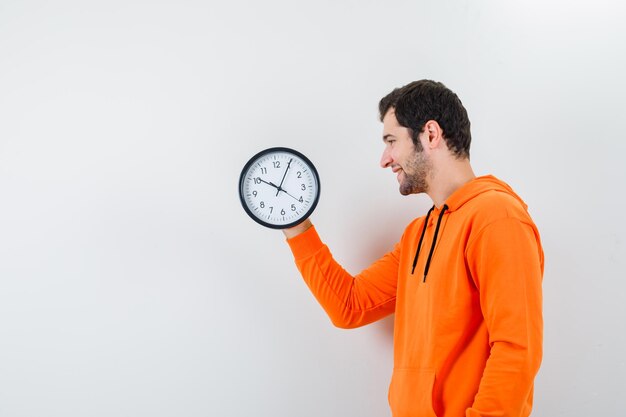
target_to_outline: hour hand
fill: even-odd
[[[258,179],[262,182],[267,184],[273,187],[278,189],[279,191],[280,189],[280,187],[276,185],[271,182],[268,182],[264,180],[259,177]]]
[[[298,201],[299,201],[299,199],[291,194],[281,187],[276,185],[272,182],[269,182],[264,180],[259,177],[258,179],[262,182],[271,186],[277,189],[277,196],[280,191],[281,191],[288,195],[294,199]]]

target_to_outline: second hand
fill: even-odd
[[[281,190],[282,191],[286,194],[288,195],[295,200],[300,202],[300,199],[299,199],[288,192],[281,187],[274,184],[274,183],[266,181],[258,177],[259,181],[260,181],[271,186],[275,188],[277,188],[277,197]]]

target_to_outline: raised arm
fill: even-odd
[[[307,221],[293,228],[284,230],[297,266],[309,288],[335,325],[341,328],[355,328],[376,321],[394,312],[396,296],[399,249],[390,252],[356,276],[352,276],[335,261],[327,246],[323,244],[311,222]]]

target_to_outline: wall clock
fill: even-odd
[[[315,167],[309,159],[298,151],[283,147],[274,147],[263,150],[252,157],[244,166],[239,179],[239,194],[242,205],[247,214],[258,223],[269,228],[282,229],[292,227],[300,223],[310,216],[319,201],[320,193],[320,182],[318,173]]]

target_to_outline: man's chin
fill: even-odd
[[[400,194],[404,196],[410,195],[415,193],[414,190],[401,184],[400,183],[399,190]]]
[[[406,196],[414,194],[418,194],[427,192],[427,188],[428,187],[424,186],[421,187],[414,184],[409,184],[409,185],[401,183],[399,187],[399,191],[401,195]]]

